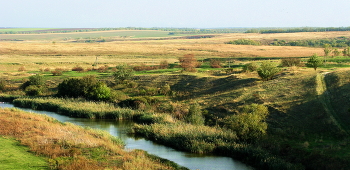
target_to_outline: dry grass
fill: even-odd
[[[14,137],[22,142],[21,143],[28,146],[31,150],[37,154],[47,156],[52,167],[60,169],[146,169],[171,169],[171,168],[163,165],[158,162],[147,157],[144,152],[136,151],[132,151],[128,152],[123,149],[123,145],[105,132],[85,129],[75,125],[67,123],[64,124],[56,121],[52,118],[46,116],[30,113],[21,112],[16,110],[2,109],[0,111],[0,134],[2,135]]]

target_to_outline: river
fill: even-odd
[[[147,152],[172,161],[182,166],[186,167],[190,169],[211,170],[226,170],[230,169],[235,170],[252,170],[252,168],[246,165],[229,157],[210,155],[197,154],[179,151],[162,145],[157,144],[151,141],[144,138],[141,138],[126,134],[126,130],[134,123],[131,121],[99,120],[93,119],[76,118],[72,118],[67,116],[57,114],[53,112],[35,110],[23,108],[17,108],[25,111],[48,115],[62,122],[69,122],[80,126],[87,127],[104,130],[110,133],[111,135],[120,137],[125,143],[125,149],[139,149],[147,151]],[[15,107],[11,104],[7,103],[0,103],[0,107],[5,108],[10,108]]]

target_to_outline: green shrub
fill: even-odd
[[[6,90],[7,84],[9,84],[5,81],[7,80],[2,79],[0,79],[0,91],[2,91]]]
[[[281,66],[284,67],[300,66],[301,62],[301,59],[299,58],[283,58],[281,61]]]
[[[34,86],[40,86],[44,85],[45,81],[44,82],[44,77],[38,74],[32,76],[30,76],[28,81],[27,81],[20,86],[20,88],[24,90],[29,86],[33,85]]]
[[[240,113],[230,116],[226,117],[224,121],[225,121],[225,127],[232,130],[236,132],[238,137],[242,140],[254,140],[260,137],[265,134],[266,134],[267,127],[267,123],[265,121],[269,113],[267,107],[263,105],[256,104],[252,104],[244,107]]]
[[[243,67],[243,72],[250,72],[257,71],[258,67],[259,69],[259,64],[255,63],[247,63],[249,64],[245,64]]]
[[[261,64],[261,65],[257,70],[259,77],[264,81],[272,80],[275,75],[279,72],[280,72],[280,69],[272,62],[268,62],[266,61]]]
[[[63,82],[58,85],[58,91],[57,95],[63,97],[83,97],[87,99],[100,101],[104,101],[109,100],[111,96],[111,92],[110,88],[106,86],[103,82],[99,82],[94,76],[86,76],[82,78],[72,78],[64,80]]]
[[[26,87],[25,91],[26,95],[30,96],[34,96],[41,95],[43,92],[43,88],[41,86],[31,85],[27,87]]]
[[[113,74],[113,76],[115,80],[117,83],[121,83],[124,82],[124,81],[129,79],[133,76],[134,72],[132,68],[131,67],[124,64],[125,65],[120,65],[116,66],[116,70]]]
[[[309,58],[306,64],[307,67],[311,67],[315,69],[313,70],[315,70],[324,63],[323,62],[320,58],[319,60],[319,57],[315,54]]]
[[[185,118],[185,121],[194,125],[204,125],[205,120],[202,114],[201,106],[197,103],[190,105],[189,111]]]

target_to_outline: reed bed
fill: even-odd
[[[64,98],[57,98],[49,97],[45,98],[43,97],[41,98],[18,98],[13,100],[13,104],[18,107],[30,108],[36,110],[43,110],[55,112],[59,114],[68,116],[72,117],[94,119],[103,119],[126,120],[132,120],[136,121],[140,123],[148,123],[146,124],[154,123],[158,123],[175,122],[175,119],[169,115],[165,114],[151,112],[147,112],[139,110],[134,110],[127,108],[121,108],[111,103],[102,102],[98,102],[88,101],[84,99]]]
[[[116,106],[110,103],[88,101],[84,99],[80,99],[56,98],[48,97],[50,98],[19,98],[14,100],[13,103],[15,106],[20,107],[30,108],[36,110],[44,110],[56,112],[60,114],[69,116],[73,117],[95,119],[115,119],[119,120],[124,119],[132,119],[136,116],[141,114],[141,112],[135,111],[130,109],[122,108]]]
[[[123,142],[118,138],[113,137],[106,132],[87,129],[68,123],[63,123],[59,122],[54,119],[47,116],[32,113],[28,113],[13,109],[0,109],[0,135],[17,138],[22,144],[28,146],[32,152],[46,157],[52,169],[80,169],[85,170],[96,169],[176,169],[161,163],[163,160],[148,156],[145,152],[139,151],[125,151],[123,148]]]
[[[132,130],[137,134],[144,136],[162,144],[170,146],[178,149],[195,153],[215,153],[220,155],[229,156],[254,166],[260,169],[303,169],[302,165],[295,165],[284,160],[270,153],[265,150],[250,144],[240,143],[237,140],[238,138],[235,133],[229,130],[217,127],[199,126],[189,124],[177,121],[179,122],[162,124],[157,123],[148,125],[135,125]]]

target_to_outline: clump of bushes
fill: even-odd
[[[70,78],[65,80],[61,83],[58,86],[58,91],[57,95],[59,96],[66,97],[83,97],[87,99],[101,101],[106,101],[110,99],[111,95],[111,91],[109,87],[104,83],[97,80],[96,77],[92,76],[86,76],[82,78]]]
[[[258,67],[259,69],[259,64],[255,63],[248,63],[243,66],[243,70],[241,71],[246,72],[252,72],[257,71]]]
[[[237,136],[242,140],[254,140],[266,134],[267,127],[267,123],[265,121],[269,113],[269,112],[266,106],[257,104],[252,104],[244,107],[243,108],[240,113],[235,114],[231,116],[229,116],[224,119],[225,127],[232,130],[236,132]]]
[[[213,68],[222,68],[221,63],[221,61],[216,59],[210,59],[210,66]]]
[[[72,71],[83,72],[85,69],[83,67],[79,66],[76,66],[72,68]]]
[[[5,79],[0,79],[0,91],[5,91],[7,87],[7,83],[8,84]]]
[[[301,64],[301,59],[299,58],[283,58],[281,61],[281,66],[284,67],[300,66]]]
[[[54,75],[52,76],[61,76],[65,70],[66,69],[61,68],[57,68],[54,70],[50,72]]]
[[[41,95],[45,89],[44,83],[45,83],[43,76],[36,74],[37,75],[30,76],[28,81],[24,82],[20,87],[26,94],[27,95],[32,96]]]

